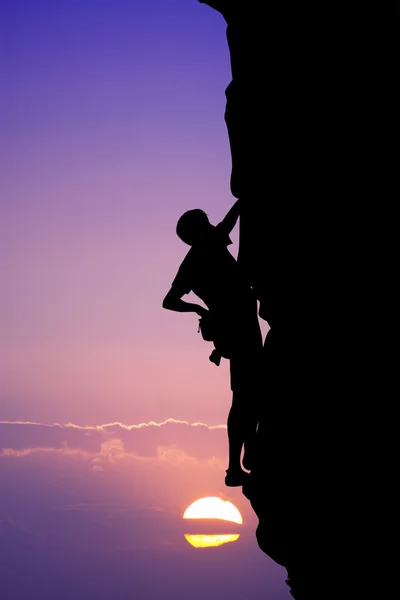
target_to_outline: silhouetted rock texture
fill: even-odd
[[[379,398],[379,357],[382,323],[386,322],[384,307],[391,290],[394,206],[396,141],[394,131],[397,102],[396,32],[393,2],[342,2],[222,0],[213,7],[231,6],[226,18],[233,79],[227,91],[226,120],[232,154],[231,194],[241,199],[239,262],[243,265],[260,299],[260,313],[271,326],[265,345],[264,386],[259,390],[260,420],[256,443],[256,462],[244,491],[259,519],[257,538],[260,548],[288,571],[288,585],[295,600],[346,596],[343,590],[336,595],[345,566],[359,551],[350,523],[357,513],[358,483],[365,460],[365,427],[372,417],[364,399],[374,393]]]

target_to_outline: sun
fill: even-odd
[[[233,522],[239,524],[243,523],[242,517],[239,511],[231,502],[225,501],[218,497],[205,497],[197,500],[190,505],[183,514],[183,519],[218,519]]]
[[[209,535],[205,534],[199,534],[195,535],[191,534],[185,534],[185,538],[193,547],[198,548],[202,548],[217,547],[228,543],[237,541],[240,536],[237,534],[230,534],[226,535],[214,534]]]

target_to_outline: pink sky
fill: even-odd
[[[194,3],[175,2],[170,28],[163,29],[163,56],[156,45],[151,47],[140,26],[146,27],[149,15],[115,11],[115,36],[104,40],[107,15],[97,14],[92,26],[98,29],[97,51],[75,32],[74,53],[81,43],[81,67],[77,69],[67,34],[80,17],[78,4],[66,22],[53,13],[54,27],[51,33],[33,16],[27,33],[28,16],[10,14],[9,62],[5,64],[6,92],[1,99],[5,133],[0,149],[3,160],[1,214],[1,323],[1,408],[5,418],[94,423],[115,420],[130,422],[171,417],[218,422],[226,418],[229,396],[227,365],[217,368],[207,361],[210,348],[197,334],[197,315],[178,315],[163,310],[160,304],[188,248],[175,235],[176,220],[187,208],[202,207],[216,223],[229,209],[234,200],[229,191],[230,151],[223,115],[225,104],[224,90],[230,78],[224,23],[217,14]],[[142,32],[133,39],[131,29],[125,30],[124,17]],[[28,45],[36,29],[41,45]],[[237,231],[234,235],[233,253],[237,253]],[[181,62],[182,45],[188,54]],[[208,35],[198,30],[201,22]],[[55,50],[59,59],[51,60]]]
[[[271,592],[275,600],[289,599],[284,572],[259,550],[255,537],[256,518],[240,489],[230,490],[223,485],[227,456],[226,420],[231,401],[228,361],[217,367],[207,360],[212,348],[197,332],[198,316],[164,311],[160,305],[188,248],[175,235],[176,220],[186,209],[202,207],[216,224],[235,201],[229,192],[230,152],[224,119],[225,89],[231,78],[223,19],[196,0],[98,2],[93,0],[49,1],[7,0],[2,6],[2,44],[0,112],[0,285],[0,523],[1,582],[9,600],[72,600],[102,600],[113,595],[123,600],[139,589],[137,600],[162,600],[166,590],[177,600],[196,599],[226,597],[241,600],[241,569],[250,576],[247,582],[253,600],[262,600]],[[244,520],[237,543],[200,555],[184,541],[183,512],[191,502],[207,494],[231,500],[240,510]],[[232,252],[237,254],[238,230],[234,230]]]

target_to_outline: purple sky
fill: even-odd
[[[226,419],[231,400],[227,360],[218,368],[207,360],[211,348],[197,333],[197,316],[164,311],[160,304],[188,248],[175,235],[176,220],[186,209],[201,207],[218,223],[234,202],[229,190],[230,150],[224,121],[225,89],[231,78],[223,17],[195,0],[5,0],[0,7],[0,284],[0,556],[0,581],[6,600],[102,600],[110,597],[142,600],[220,598],[289,600],[284,571],[259,550],[254,535],[257,520],[240,489],[229,490],[223,482],[227,461]],[[195,499],[212,495],[231,500],[244,516],[240,531],[227,531],[225,523],[205,523],[208,532],[240,533],[239,541],[214,549],[194,549],[186,543],[187,523],[181,519],[184,511]],[[238,237],[234,230],[232,253],[236,255]]]

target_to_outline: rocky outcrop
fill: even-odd
[[[259,391],[260,421],[256,439],[255,463],[245,493],[259,519],[257,538],[261,550],[287,569],[289,589],[296,600],[331,597],[346,563],[356,554],[349,524],[354,515],[363,462],[364,424],[369,420],[364,399],[379,390],[379,328],[371,328],[371,319],[385,320],[384,307],[391,280],[393,189],[397,189],[393,132],[396,102],[394,3],[386,2],[290,1],[212,0],[206,3],[222,13],[226,20],[233,78],[227,90],[226,122],[232,153],[231,194],[242,199],[239,258],[260,298],[260,314],[271,326],[265,345],[265,383]]]

